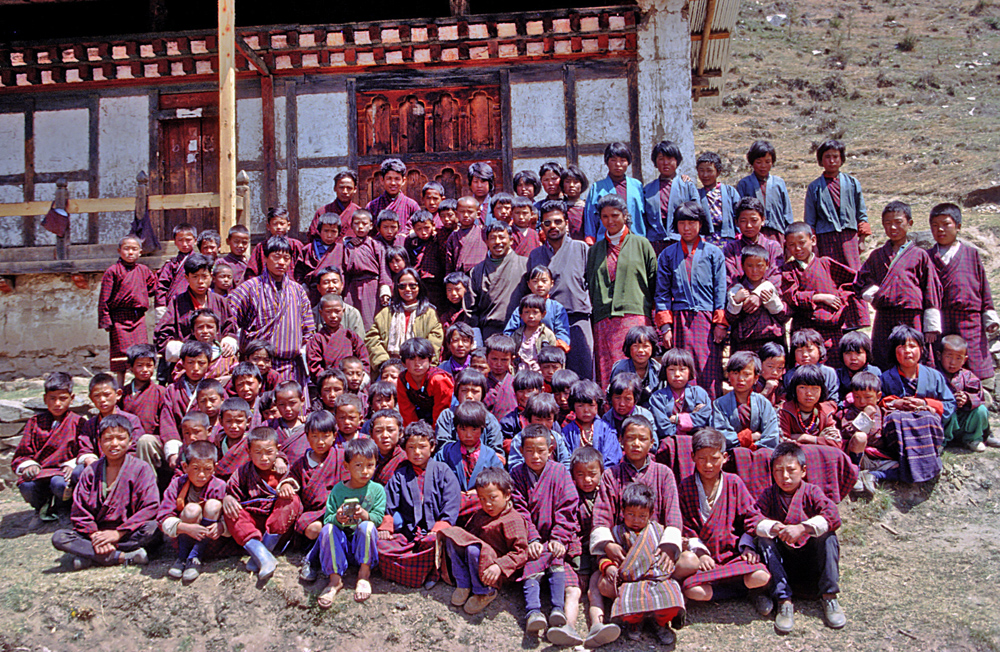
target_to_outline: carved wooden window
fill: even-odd
[[[442,183],[447,197],[458,197],[467,192],[467,171],[470,164],[481,161],[489,162],[494,169],[497,187],[502,187],[502,140],[499,85],[484,86],[365,91],[357,93],[358,149],[360,181],[360,200],[368,201],[382,192],[378,166],[386,156],[394,156],[403,160],[408,166],[405,193],[419,202],[422,186],[431,179]]]

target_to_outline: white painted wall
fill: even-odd
[[[579,145],[590,144],[606,144],[617,141],[628,143],[630,139],[630,127],[628,117],[628,85],[626,79],[577,79],[576,84],[577,137]]]
[[[336,197],[334,190],[334,175],[347,168],[300,168],[298,172],[299,186],[300,228],[303,232],[307,229],[315,212],[323,206],[333,201]]]
[[[348,98],[346,92],[325,93],[301,95],[297,97],[297,121],[298,157],[303,158],[343,156],[348,155]]]
[[[0,113],[0,164],[0,175],[22,174],[25,168],[24,149],[24,113]]]
[[[89,169],[89,134],[90,112],[85,108],[53,111],[39,111],[34,114],[35,172],[67,172]]]
[[[151,176],[149,148],[149,99],[146,95],[120,97],[105,97],[100,100],[98,117],[99,197],[121,197],[134,196],[138,171],[144,171]],[[102,213],[99,225],[99,243],[114,243],[127,233],[133,219],[133,212]],[[86,241],[86,226],[82,237]],[[74,227],[74,241],[76,241],[76,231]]]
[[[23,246],[23,218],[18,216],[11,217],[0,217],[0,247],[8,247]],[[16,203],[24,201],[23,187],[19,185],[0,185],[0,203]]]
[[[87,243],[89,235],[88,222],[89,218],[87,214],[72,214],[70,218],[71,228],[71,243]],[[54,245],[56,240],[55,235],[43,228],[41,223],[45,216],[35,216],[35,242],[36,246],[49,245]],[[35,184],[35,200],[40,201],[54,201],[57,184]],[[89,183],[85,181],[75,181],[68,184],[69,198],[74,199],[87,198],[89,193]],[[131,213],[128,220],[131,221]],[[106,214],[101,215],[106,218]]]
[[[564,83],[560,80],[547,82],[511,83],[511,130],[513,147],[536,147],[565,146],[566,142]],[[520,168],[515,165],[514,172]]]

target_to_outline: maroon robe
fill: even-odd
[[[248,260],[231,252],[218,259],[231,267],[233,272],[233,283],[232,287],[235,287],[246,280],[246,271],[248,264]]]
[[[82,420],[81,416],[68,410],[57,423],[51,413],[46,411],[30,418],[25,426],[11,462],[11,466],[15,473],[20,465],[31,459],[40,465],[41,469],[33,480],[39,480],[62,474],[62,465],[75,457],[74,449],[78,426]],[[24,477],[19,475],[17,479],[18,485],[25,481]]]
[[[102,419],[101,415],[95,415],[78,425],[74,454],[78,456],[91,454],[100,457],[101,453],[99,446],[99,429]],[[135,454],[138,439],[144,434],[142,423],[136,415],[121,410],[116,408],[116,415],[126,418],[132,427],[131,440],[128,452]]]
[[[957,334],[963,337],[968,345],[968,367],[982,380],[994,377],[993,360],[988,348],[987,336],[983,327],[983,314],[994,311],[990,287],[978,250],[967,243],[962,243],[947,265],[943,260],[940,245],[932,249],[932,258],[942,285],[942,334]],[[960,245],[958,241],[952,247]]]
[[[634,465],[626,459],[605,469],[593,508],[592,525],[592,541],[597,530],[605,530],[604,539],[610,540],[611,530],[615,525],[622,522],[621,494],[625,487],[632,482],[640,482],[652,488],[655,494],[655,501],[651,519],[667,528],[674,528],[678,545],[682,521],[674,475],[668,467],[649,458],[642,469],[636,469]]]
[[[127,265],[120,259],[105,272],[102,278],[98,306],[98,327],[109,331],[110,345],[110,369],[116,372],[125,371],[127,367],[126,351],[132,345],[149,343],[144,315],[150,306],[150,299],[156,297],[157,289],[156,277],[148,267],[139,263]]]
[[[938,278],[936,270],[928,253],[914,243],[909,243],[899,255],[895,256],[892,243],[888,242],[871,253],[859,271],[855,287],[856,294],[860,295],[872,285],[879,287],[871,302],[876,311],[871,337],[873,358],[870,363],[884,370],[896,365],[895,353],[890,348],[888,341],[891,332],[897,325],[907,325],[923,332],[924,310],[940,310],[942,306],[942,286]],[[933,365],[932,351],[929,346],[927,362]]]
[[[266,238],[255,246],[252,251],[247,266],[245,273],[245,281],[260,275],[265,271],[265,263],[264,248],[267,241],[271,236],[267,234]],[[304,254],[305,245],[300,241],[287,234],[285,237],[291,248],[291,258],[288,275],[294,278],[294,271],[299,260]]]
[[[481,545],[479,568],[480,577],[491,564],[497,564],[502,572],[498,585],[510,579],[522,569],[528,560],[528,528],[526,520],[509,502],[507,508],[494,519],[481,509],[476,511],[465,529],[458,527],[449,527],[441,531],[439,536],[452,541],[455,545],[462,548],[475,544]]]
[[[526,464],[520,464],[511,471],[513,486],[512,499],[515,507],[527,521],[530,541],[540,541],[543,545],[555,540],[567,547],[564,557],[556,558],[546,549],[538,559],[527,562],[524,573],[527,578],[545,571],[549,566],[564,566],[564,559],[570,559],[581,554],[579,534],[580,525],[577,519],[579,500],[576,488],[569,473],[563,465],[550,459],[536,478]]]
[[[379,213],[383,210],[392,210],[399,218],[399,232],[404,234],[409,232],[409,220],[412,215],[421,209],[420,205],[414,200],[402,192],[398,193],[395,197],[390,197],[387,193],[383,193],[368,203],[365,208],[371,213],[373,221],[377,221]]]
[[[162,525],[165,520],[170,517],[179,518],[184,506],[190,502],[186,494],[192,488],[188,486],[189,481],[187,475],[177,475],[171,481],[165,491],[155,519]],[[200,492],[200,502],[214,499],[221,502],[225,497],[227,486],[226,481],[214,475]]]
[[[316,332],[306,345],[306,361],[310,377],[315,380],[316,376],[322,371],[339,365],[342,360],[351,357],[356,357],[360,359],[367,374],[371,371],[368,352],[361,338],[355,333],[342,325],[335,332],[325,325]]]
[[[219,317],[218,339],[228,336],[235,336],[236,328],[229,311],[229,303],[226,298],[217,294],[210,290],[206,295],[204,303],[197,307],[194,298],[189,289],[171,300],[166,311],[154,328],[154,339],[158,352],[162,355],[168,342],[173,341],[183,342],[192,337],[193,330],[190,321],[191,313],[200,308],[210,309]]]
[[[687,588],[716,581],[740,577],[758,570],[767,570],[763,563],[752,564],[740,559],[739,539],[745,534],[753,538],[758,523],[762,520],[762,516],[755,506],[754,501],[742,480],[735,474],[723,473],[720,480],[723,484],[708,520],[703,520],[700,510],[697,483],[702,482],[697,474],[693,474],[681,481],[678,488],[683,519],[683,535],[687,538],[697,537],[705,546],[717,565],[713,570],[698,572],[684,580],[683,587]]]
[[[401,463],[407,460],[405,451],[397,445],[388,456],[383,456],[380,451],[377,456],[375,473],[373,480],[384,487],[386,486]]]
[[[181,421],[185,414],[195,406],[195,395],[194,388],[198,383],[193,383],[189,392],[186,376],[176,381],[166,388],[160,414],[160,425],[159,440],[164,444],[169,441],[182,441],[180,426]]]
[[[807,482],[802,482],[788,501],[782,499],[782,491],[775,485],[771,485],[757,498],[756,507],[764,518],[780,522],[786,525],[796,525],[818,515],[823,516],[829,526],[829,532],[833,532],[841,526],[841,520],[837,506],[817,485]]]
[[[360,244],[356,245],[351,240],[346,243],[344,249],[344,274],[345,280],[344,299],[361,313],[363,325],[366,329],[370,327],[379,308],[379,290],[381,286],[391,287],[392,280],[386,264],[384,245],[367,236]]]
[[[157,275],[157,285],[155,293],[155,307],[164,307],[176,296],[187,289],[187,283],[183,268],[183,264],[189,254],[178,253],[175,257],[169,260],[162,266]]]
[[[115,529],[124,536],[131,534],[148,522],[155,521],[160,502],[155,470],[147,463],[131,455],[126,455],[116,480],[105,496],[102,487],[108,460],[103,457],[84,470],[74,491],[71,518],[73,529],[81,535],[88,536],[98,531]]]
[[[814,256],[813,260],[803,269],[797,260],[789,260],[781,267],[782,279],[781,285],[782,299],[792,313],[792,331],[807,328],[816,329],[828,343],[826,347],[828,351],[836,351],[844,331],[867,326],[869,322],[867,309],[852,291],[857,274],[848,267],[829,258]],[[841,308],[834,311],[824,304],[816,304],[811,300],[815,293],[834,294],[842,300]],[[830,362],[839,362],[833,358]]]
[[[762,246],[768,253],[768,266],[765,275],[765,279],[771,281],[776,287],[780,287],[781,277],[781,269],[785,261],[781,245],[776,241],[759,234],[754,242],[744,236],[726,242],[722,248],[725,259],[728,285],[732,285],[738,277],[743,276],[742,257],[743,248],[750,245]]]
[[[784,309],[772,315],[763,304],[750,314],[744,311],[734,315],[727,310],[726,318],[730,326],[730,341],[731,353],[739,351],[751,351],[756,354],[764,343],[774,341],[784,345],[785,335],[785,326],[790,316],[789,307],[786,303]],[[745,276],[741,275],[732,280],[750,291],[751,283]],[[775,292],[780,291],[780,276],[778,281],[775,285]],[[764,239],[768,242],[774,242]]]
[[[327,248],[321,257],[318,253],[316,246],[318,238],[305,245],[302,255],[297,264],[294,276],[299,282],[311,287],[316,279],[315,274],[318,270],[328,267],[335,267],[342,270],[344,266],[344,248],[343,241],[339,240]]]
[[[142,425],[142,433],[159,436],[161,411],[164,404],[166,388],[151,381],[146,388],[140,391],[136,391],[135,386],[134,380],[124,386],[122,397],[118,404],[119,409],[135,415]]]
[[[521,256],[526,257],[536,248],[542,244],[536,229],[528,228],[522,232],[520,228],[514,227],[513,231],[512,248],[515,253]]]
[[[341,241],[345,238],[354,236],[352,225],[352,217],[355,211],[361,207],[352,201],[345,206],[341,203],[338,198],[317,210],[310,224],[308,232],[308,238],[319,237],[319,219],[321,215],[328,213],[334,213],[339,215],[341,220],[340,235]]]
[[[482,228],[479,224],[474,224],[470,227],[457,229],[450,234],[445,245],[445,273],[448,274],[455,271],[460,271],[468,275],[475,266],[487,258],[488,250]]]

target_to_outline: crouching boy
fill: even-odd
[[[771,471],[773,483],[757,500],[757,506],[764,518],[756,526],[756,545],[773,578],[772,596],[778,603],[778,612],[775,619],[775,629],[780,633],[789,633],[794,625],[793,587],[822,595],[825,624],[834,629],[845,627],[846,618],[837,598],[839,591],[839,542],[835,532],[841,523],[837,506],[816,485],[803,481],[806,474],[806,458],[801,448],[793,442],[783,442],[777,446],[771,458]]]
[[[149,563],[146,548],[158,540],[158,525],[155,519],[159,502],[155,471],[151,466],[128,453],[132,438],[132,424],[121,415],[111,414],[101,421],[98,442],[103,457],[83,471],[74,492],[71,513],[72,529],[57,530],[51,541],[55,549],[72,554],[74,571],[88,567],[93,563],[104,566]]]
[[[175,476],[166,490],[157,517],[162,532],[170,540],[176,540],[178,557],[166,574],[172,579],[181,579],[186,583],[193,582],[200,574],[203,560],[209,548],[218,549],[223,526],[219,523],[222,512],[222,503],[226,494],[226,482],[214,475],[219,450],[209,441],[194,441],[186,446],[183,452],[181,464],[184,474]]]

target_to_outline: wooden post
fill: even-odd
[[[249,218],[250,213],[248,204],[249,200],[249,176],[245,170],[241,170],[237,175],[236,180],[236,192],[239,199],[237,203],[238,208],[237,213],[237,223],[250,229]]]
[[[148,176],[145,172],[140,170],[136,177],[135,207],[134,212],[136,218],[142,220],[147,210],[148,202]],[[166,234],[157,233],[158,238]],[[145,251],[142,253],[150,253]]]
[[[56,182],[56,188],[53,208],[67,211],[68,205],[68,182],[66,178],[59,178]],[[63,237],[56,236],[55,252],[57,260],[64,260],[68,258],[68,249],[71,236],[69,232]]]
[[[263,184],[265,206],[278,206],[277,187],[277,175],[275,121],[275,110],[273,88],[273,78],[269,75],[263,75],[260,80],[261,90],[263,167],[264,165]]]
[[[702,37],[699,46],[699,52],[697,72],[697,77],[700,78],[699,84],[705,83],[703,79],[704,71],[707,60],[709,43],[712,31],[712,27],[716,5],[716,0],[708,0],[706,10],[704,21]],[[695,100],[699,99],[704,89],[702,86],[697,86],[693,88]]]
[[[235,8],[235,0],[218,0],[219,97],[220,122],[219,151],[220,215],[219,232],[226,233],[236,222],[236,127]]]

